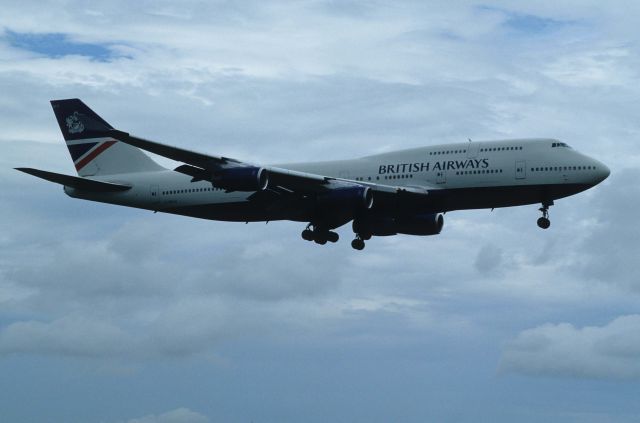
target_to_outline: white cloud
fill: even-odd
[[[626,87],[636,83],[639,75],[628,59],[630,54],[629,50],[622,48],[608,48],[601,51],[593,50],[572,55],[568,54],[548,65],[544,74],[561,83],[571,86],[577,86],[585,88],[595,86],[615,86]]]
[[[586,326],[579,329],[568,323],[547,324],[521,332],[515,339],[508,343],[502,357],[501,370],[539,375],[631,379],[640,377],[640,315],[625,315],[617,318],[603,326]]]
[[[590,282],[595,281],[605,284],[612,285],[629,292],[640,293],[640,280],[637,276],[640,272],[640,246],[637,241],[640,236],[640,229],[637,224],[636,210],[640,209],[640,188],[636,182],[640,176],[640,172],[637,168],[615,169],[610,181],[601,191],[598,196],[594,196],[589,203],[589,209],[593,212],[592,220],[576,252],[574,262],[568,266]]]

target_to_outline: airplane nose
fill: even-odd
[[[597,183],[604,181],[610,174],[610,170],[607,166],[600,162],[598,162],[596,166],[596,173],[597,171],[596,177],[598,182]]]

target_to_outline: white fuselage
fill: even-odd
[[[431,192],[447,194],[436,200],[424,211],[441,212],[464,209],[502,207],[547,202],[583,191],[597,184],[608,176],[609,169],[597,160],[577,152],[559,141],[550,139],[526,139],[462,143],[432,146],[379,154],[351,160],[287,164],[277,165],[282,168],[349,180],[399,187],[425,188]],[[285,219],[305,220],[304,216],[293,216],[286,210],[270,208],[269,202],[256,204],[248,200],[252,193],[242,192],[227,192],[206,181],[191,182],[192,177],[170,170],[153,171],[101,176],[95,180],[132,185],[131,190],[114,193],[92,193],[65,187],[65,192],[73,197],[158,211],[219,220],[246,221]]]

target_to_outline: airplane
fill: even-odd
[[[444,226],[444,213],[458,210],[483,209],[539,204],[542,215],[537,221],[539,228],[550,228],[548,208],[557,200],[589,189],[607,178],[611,171],[600,161],[578,152],[565,143],[555,139],[514,139],[491,141],[468,141],[387,152],[349,160],[269,165],[258,165],[223,156],[205,154],[136,137],[114,128],[79,99],[51,100],[53,110],[78,174],[74,176],[21,167],[16,170],[62,185],[65,193],[70,197],[204,219],[243,222],[288,220],[308,223],[301,235],[304,240],[322,244],[338,242],[339,236],[334,230],[350,222],[355,236],[350,246],[360,251],[371,237],[401,234],[426,236],[439,234]],[[174,169],[163,168],[144,152],[155,154],[182,163]]]

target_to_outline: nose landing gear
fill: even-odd
[[[542,207],[538,210],[542,212],[543,216],[539,218],[538,217],[537,224],[538,226],[543,229],[547,229],[549,228],[551,223],[549,219],[549,217],[548,208],[554,204],[552,200],[551,202],[542,202]]]

